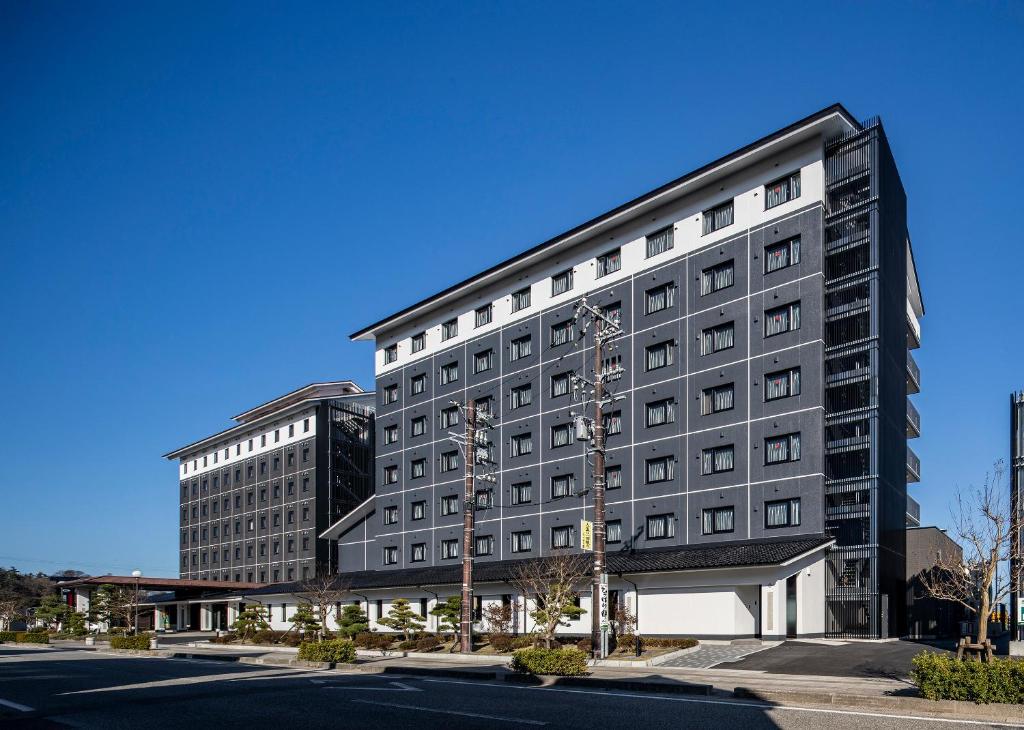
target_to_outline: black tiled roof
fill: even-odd
[[[778,565],[829,543],[832,539],[823,535],[803,536],[736,541],[703,545],[693,545],[608,553],[608,574],[682,571],[706,569]],[[345,573],[342,584],[354,590],[400,587],[459,585],[462,579],[462,561],[456,561],[451,565],[389,570],[376,570]],[[517,565],[538,560],[534,558],[525,560],[479,561],[474,564],[474,583],[501,582],[511,580]],[[248,596],[303,592],[301,582],[275,584],[243,592]]]

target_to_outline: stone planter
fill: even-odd
[[[93,636],[87,636],[85,639],[85,645],[88,646],[95,646],[95,637]]]
[[[151,637],[149,644],[149,648],[152,650],[158,649],[159,647],[158,639],[156,637],[152,638]]]

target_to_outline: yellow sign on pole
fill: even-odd
[[[593,544],[593,523],[586,520],[581,520],[581,549],[588,551],[592,551],[594,549]]]

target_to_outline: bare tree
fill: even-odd
[[[557,628],[570,625],[567,620],[580,617],[585,611],[576,605],[580,588],[585,585],[591,569],[591,560],[588,554],[559,554],[554,556],[522,562],[513,569],[512,582],[528,602],[533,597],[534,609],[530,613],[547,648],[551,648]]]
[[[315,608],[319,626],[317,630],[319,640],[326,638],[327,622],[332,611],[336,612],[339,605],[350,588],[350,582],[339,575],[330,573],[328,565],[319,565],[313,577],[305,579],[301,582],[299,596]]]
[[[91,613],[94,619],[107,624],[108,630],[119,622],[127,628],[127,633],[133,633],[135,629],[135,620],[141,593],[133,587],[107,584],[102,584],[94,593],[91,602]]]
[[[1004,462],[997,461],[991,475],[987,475],[982,487],[958,492],[955,504],[951,506],[951,519],[949,532],[962,549],[962,554],[947,555],[939,554],[935,568],[921,575],[921,582],[927,594],[935,598],[959,603],[975,615],[977,643],[982,644],[987,640],[989,616],[993,607],[1008,595],[1011,587],[1019,583],[1020,562],[1010,562],[1012,537],[1021,528],[1020,517],[1011,511],[1009,489],[1003,488]],[[1008,562],[1017,574],[1000,575],[999,564]]]
[[[20,620],[23,616],[24,612],[21,601],[17,599],[0,599],[0,630],[9,630],[13,622]]]

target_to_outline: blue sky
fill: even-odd
[[[0,420],[0,563],[30,570],[130,571],[177,575],[176,471],[160,454],[228,425],[230,415],[315,379],[350,377],[372,386],[371,345],[346,340],[351,331],[837,100],[858,116],[882,115],[908,192],[909,219],[927,310],[921,351],[923,437],[913,444],[923,461],[924,481],[913,489],[925,521],[944,524],[954,487],[978,481],[1008,447],[1008,395],[1024,385],[1020,201],[1024,5],[1008,3],[812,3],[777,11],[778,3],[503,3],[331,4],[11,3],[0,5],[0,353],[3,416]]]

